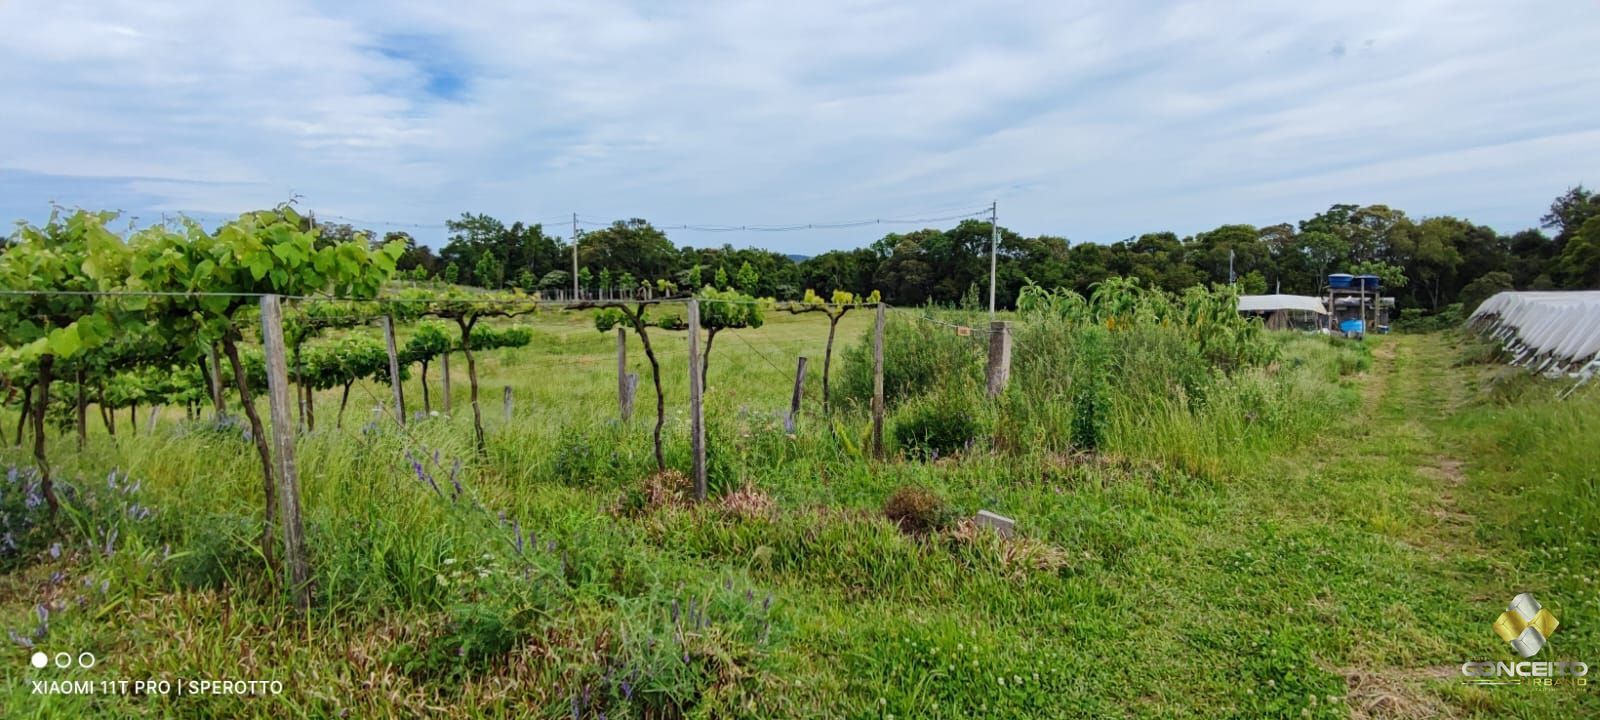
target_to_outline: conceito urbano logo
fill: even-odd
[[[1587,685],[1588,664],[1582,662],[1550,661],[1528,662],[1465,662],[1461,667],[1465,682],[1481,685],[1517,685],[1522,684],[1549,685],[1566,684]],[[1543,608],[1530,592],[1515,595],[1504,612],[1491,624],[1494,632],[1509,644],[1512,651],[1523,658],[1532,658],[1544,648],[1559,625],[1557,618],[1548,610]]]
[[[1559,624],[1554,615],[1542,607],[1531,593],[1521,593],[1514,597],[1506,609],[1493,624],[1493,628],[1500,637],[1511,644],[1512,649],[1524,658],[1532,657],[1542,649]]]

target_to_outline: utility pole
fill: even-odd
[[[1229,284],[1231,285],[1236,283],[1236,277],[1234,267],[1235,252],[1233,248],[1230,248],[1229,253]]]
[[[991,246],[991,266],[989,294],[989,312],[991,321],[994,320],[996,309],[996,285],[997,251],[999,236],[997,217],[997,201],[992,201],[991,208],[991,225],[992,229]]]
[[[572,275],[573,293],[572,300],[575,302],[579,300],[578,253],[578,220],[576,212],[572,213]]]

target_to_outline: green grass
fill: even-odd
[[[997,439],[931,462],[866,458],[867,416],[846,400],[834,421],[818,416],[823,319],[778,315],[766,327],[718,335],[708,397],[713,487],[770,502],[661,505],[625,515],[612,510],[654,471],[649,438],[654,401],[641,347],[629,338],[629,369],[642,375],[633,422],[615,422],[615,336],[596,333],[584,315],[534,318],[534,345],[484,353],[479,363],[488,452],[474,454],[463,361],[456,357],[453,409],[400,432],[370,411],[387,387],[355,389],[343,432],[332,430],[337,393],[319,395],[319,429],[298,442],[308,536],[316,569],[317,608],[297,616],[259,561],[260,476],[251,448],[235,435],[201,432],[170,411],[156,433],[108,438],[97,426],[85,453],[55,439],[60,474],[98,484],[113,465],[143,482],[137,500],[156,514],[125,523],[110,557],[88,545],[104,515],[88,516],[59,560],[42,553],[0,580],[0,624],[25,632],[40,602],[57,603],[43,647],[97,653],[92,671],[32,671],[19,647],[5,663],[0,716],[146,716],[571,717],[575,697],[584,716],[633,717],[1340,717],[1412,710],[1420,715],[1570,717],[1595,712],[1587,687],[1464,687],[1452,673],[1463,661],[1512,658],[1488,626],[1514,593],[1531,590],[1562,619],[1548,652],[1556,659],[1597,659],[1595,454],[1586,450],[1600,420],[1600,394],[1584,391],[1560,403],[1542,382],[1513,395],[1481,389],[1484,367],[1458,364],[1447,335],[1382,338],[1373,350],[1311,338],[1280,338],[1276,364],[1218,380],[1199,403],[1128,359],[1110,376],[1104,447],[1085,455],[1058,441],[1074,418],[1069,400],[1008,397],[977,413]],[[25,677],[281,679],[280,696],[151,698],[31,696]],[[950,532],[909,536],[882,517],[884,499],[904,484],[926,487],[962,516],[984,507],[1018,519],[1021,541]],[[682,333],[655,333],[667,386],[667,464],[687,470],[687,374]],[[805,413],[794,436],[782,432],[796,354],[812,358]],[[872,316],[853,312],[841,324],[839,346],[858,343]],[[1018,333],[1019,384],[1044,362]],[[407,465],[406,451],[423,459],[443,498]],[[463,497],[451,502],[450,466],[459,459]],[[514,388],[514,418],[501,417],[503,386]],[[835,348],[835,392],[846,386],[841,347]],[[891,419],[912,418],[921,406],[908,400]],[[416,372],[405,395],[420,407]]]

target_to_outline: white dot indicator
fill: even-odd
[[[31,663],[34,668],[40,669],[45,668],[49,661],[48,656],[42,652],[35,652],[31,657]]]

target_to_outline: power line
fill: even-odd
[[[978,217],[990,212],[989,207],[958,214],[929,217],[901,218],[876,218],[846,221],[777,224],[652,224],[658,230],[680,230],[704,232],[786,232],[851,228],[887,224],[919,224],[941,222]],[[608,227],[614,223],[584,219],[580,217],[577,223],[591,227]]]

